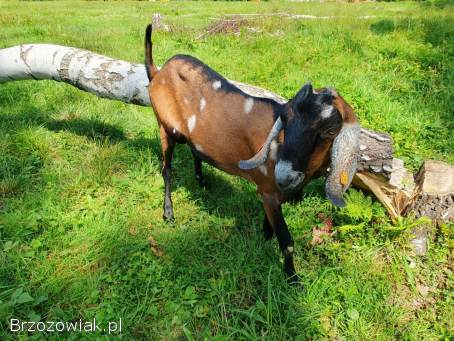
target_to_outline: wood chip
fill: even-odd
[[[335,233],[332,231],[333,227],[333,223],[332,218],[326,217],[323,214],[319,214],[318,217],[322,220],[323,226],[321,227],[313,227],[312,234],[312,238],[311,245],[315,245],[323,243],[325,237],[323,236],[328,236],[330,237]]]
[[[149,236],[148,239],[149,245],[150,243],[151,250],[154,256],[158,257],[162,257],[164,254],[163,252],[160,248],[158,244],[155,239],[151,236]]]

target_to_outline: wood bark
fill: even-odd
[[[136,64],[114,59],[88,51],[77,48],[46,44],[29,44],[20,45],[0,50],[0,83],[11,81],[31,79],[38,80],[54,80],[68,83],[82,90],[92,93],[97,96],[145,106],[150,106],[147,90],[148,81],[145,69],[143,64]]]
[[[414,193],[413,199],[407,210],[407,213],[412,212],[418,217],[426,216],[437,222],[450,220],[454,219],[454,167],[440,161],[426,160],[416,174],[416,187]]]

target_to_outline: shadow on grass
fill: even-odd
[[[393,21],[388,19],[384,19],[370,25],[370,30],[374,33],[380,35],[382,35],[390,33],[394,31],[395,30],[395,26]]]
[[[138,237],[125,234],[124,226],[118,226],[113,230],[108,228],[101,233],[106,237],[98,240],[96,253],[107,261],[109,272],[103,270],[97,274],[79,273],[73,289],[75,295],[79,286],[90,281],[91,277],[99,275],[101,279],[117,268],[121,277],[116,285],[122,293],[140,291],[148,285],[151,278],[156,278],[156,286],[160,287],[166,281],[176,281],[175,287],[184,291],[186,285],[201,287],[207,286],[209,280],[223,278],[229,287],[237,288],[241,294],[232,299],[231,305],[245,308],[252,304],[255,297],[264,295],[268,273],[273,269],[274,278],[285,280],[280,268],[279,260],[280,254],[275,240],[264,242],[261,232],[261,227],[264,213],[261,203],[251,186],[244,181],[231,181],[204,163],[203,170],[209,184],[207,189],[200,188],[195,180],[192,156],[188,147],[179,145],[176,149],[173,165],[173,192],[182,187],[186,188],[189,200],[196,202],[200,209],[210,215],[209,219],[214,222],[219,218],[227,218],[229,227],[216,223],[210,224],[205,223],[199,228],[191,230],[183,230],[180,225],[163,227],[153,233],[165,248],[166,260],[157,262],[153,259],[146,235]],[[8,110],[7,105],[0,126],[0,133],[17,132],[26,129],[42,127],[50,131],[59,132],[66,131],[91,140],[103,147],[107,142],[106,149],[109,145],[120,144],[131,154],[150,151],[157,156],[161,154],[160,140],[156,135],[150,138],[141,135],[130,138],[122,128],[96,119],[72,118],[63,120],[51,118],[47,111],[34,106],[30,98],[26,105]],[[165,273],[164,277],[158,277],[157,273],[149,272],[145,265],[161,267]],[[139,274],[147,273],[147,277],[128,277],[128,269],[135,265]],[[138,251],[147,259],[131,264]],[[42,196],[40,184],[32,187],[37,196]],[[21,197],[28,184],[24,184],[21,191],[10,195]],[[39,213],[45,206],[30,209]],[[177,204],[175,206],[177,225],[179,220]],[[40,230],[33,233],[33,239],[41,234]],[[161,201],[165,193],[158,191]],[[113,304],[111,298],[105,297],[106,301]],[[30,171],[25,168],[22,172],[26,173]],[[3,106],[0,95],[0,108]],[[26,150],[19,153],[26,155]],[[58,298],[61,293],[54,293]],[[48,312],[43,308],[43,315]],[[155,169],[157,175],[160,169]]]
[[[207,179],[208,184],[207,188],[200,188],[195,180],[192,155],[187,145],[176,145],[172,167],[172,192],[184,186],[188,191],[191,200],[200,203],[201,208],[210,214],[216,214],[222,217],[234,218],[236,227],[242,227],[251,223],[250,219],[244,220],[245,216],[253,218],[259,212],[260,219],[263,219],[263,210],[259,200],[252,190],[238,190],[228,181],[214,173],[209,165],[204,163],[204,175]],[[110,124],[94,119],[82,119],[78,118],[67,120],[52,120],[44,122],[44,126],[50,130],[55,131],[65,130],[81,136],[89,138],[98,143],[103,143],[113,144],[120,143],[133,153],[150,150],[161,158],[161,145],[158,137],[148,138],[141,136],[127,138],[124,132],[119,128]],[[178,206],[174,207],[177,215]],[[156,168],[157,174],[161,171]],[[165,196],[162,192],[162,201]]]
[[[102,231],[93,229],[94,236],[78,235],[68,249],[75,266],[72,272],[55,273],[52,287],[44,278],[45,291],[36,282],[30,291],[33,296],[39,296],[40,292],[66,307],[64,314],[73,318],[90,318],[93,312],[120,311],[129,317],[127,333],[139,338],[148,338],[151,329],[157,335],[165,336],[175,316],[194,324],[208,323],[209,315],[221,320],[221,310],[216,309],[204,318],[184,319],[196,313],[195,308],[187,304],[185,294],[188,287],[197,288],[198,297],[196,307],[216,306],[213,302],[224,300],[227,309],[238,309],[246,311],[255,304],[258,297],[266,298],[269,275],[274,286],[285,294],[294,290],[287,285],[279,261],[280,254],[275,240],[265,242],[261,233],[263,210],[254,190],[244,181],[231,181],[204,164],[204,172],[210,185],[207,189],[199,188],[194,178],[193,159],[188,147],[179,145],[176,149],[173,167],[173,190],[183,187],[187,189],[189,200],[196,202],[201,211],[207,212],[214,224],[204,223],[198,228],[185,230],[179,225],[162,227],[150,232],[145,229],[138,235],[130,235],[121,220],[102,227]],[[25,112],[4,115],[5,119],[0,126],[0,133],[6,133],[8,127],[13,131],[20,131],[25,128],[43,127],[49,131],[62,132],[66,131],[91,140],[103,147],[106,143],[110,145],[121,144],[130,154],[151,152],[160,155],[159,137],[148,138],[143,136],[129,138],[124,130],[111,124],[94,119],[77,118],[64,120],[55,120],[36,108],[28,107]],[[59,251],[52,251],[53,261],[50,267],[48,261],[37,256],[38,260],[30,261],[23,271],[35,273],[39,277],[46,268],[53,272],[65,258]],[[38,307],[14,308],[11,313],[24,318],[32,311],[44,316],[55,314],[54,303],[44,303]],[[86,256],[95,265],[89,270],[79,267],[80,259],[74,254],[86,244],[92,245],[93,252]],[[100,292],[95,300],[84,296],[82,301],[77,303],[69,302],[67,297],[79,296],[82,289],[87,287]],[[147,239],[151,232],[166,253],[161,259],[154,257]],[[40,229],[27,236],[9,234],[1,236],[26,241],[45,235],[44,230]],[[230,322],[222,328],[236,325],[237,321],[251,322],[245,313],[235,312],[235,322]],[[147,316],[146,323],[147,327],[142,330],[131,316]],[[163,316],[155,323],[149,312],[150,307],[155,307]],[[26,209],[39,213],[46,210],[46,200],[42,200],[43,205]],[[22,285],[19,279],[11,277],[6,279],[15,286]],[[218,217],[227,218],[229,227],[216,222]],[[41,186],[33,188],[37,197],[42,196]],[[64,243],[73,230],[69,230],[65,233]],[[178,206],[174,206],[178,225]],[[11,261],[11,273],[17,264]],[[158,195],[163,199],[164,193],[158,191]],[[29,270],[33,265],[39,270]],[[13,193],[19,197],[22,193]]]
[[[99,143],[116,143],[126,139],[124,132],[119,128],[113,125],[94,119],[86,119],[76,118],[78,119],[62,120],[54,120],[45,122],[44,124],[47,129],[57,132],[64,130],[80,136],[85,136]]]

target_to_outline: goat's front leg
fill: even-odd
[[[163,155],[163,160],[162,175],[164,180],[165,188],[165,192],[163,210],[163,216],[164,220],[173,221],[174,219],[173,207],[171,197],[171,163],[174,149],[176,141],[169,135],[167,133],[162,125],[160,127],[160,137]]]
[[[293,258],[294,248],[294,243],[287,226],[282,213],[281,205],[277,198],[277,195],[269,194],[262,194],[266,215],[276,234],[280,248],[284,258],[284,271],[287,275],[290,282],[295,282],[297,281]]]

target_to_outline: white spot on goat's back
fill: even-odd
[[[204,97],[203,96],[200,100],[200,111],[204,111],[202,110],[204,109],[206,105],[206,101]]]
[[[183,100],[185,104],[189,104],[190,102],[189,98],[185,97],[184,96]]]
[[[267,167],[264,165],[262,165],[258,167],[260,171],[263,175],[267,176],[268,172]]]
[[[333,106],[329,105],[328,105],[322,110],[321,115],[321,117],[324,119],[330,118],[333,113]]]
[[[166,80],[164,79],[162,79],[161,82],[162,85],[165,85],[166,84]]]
[[[195,149],[200,152],[203,152],[203,147],[199,144],[194,144]]]
[[[188,119],[187,124],[190,134],[192,132],[195,127],[196,123],[196,117],[197,116],[193,115]]]
[[[254,100],[251,98],[247,98],[244,103],[244,111],[246,114],[250,113],[252,109],[254,104]]]
[[[214,81],[212,84],[212,88],[215,90],[217,90],[221,88],[221,84],[222,85],[220,80],[216,80],[218,81]]]

